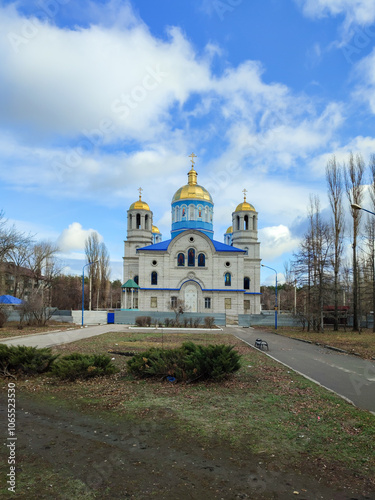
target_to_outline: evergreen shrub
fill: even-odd
[[[164,350],[160,348],[154,348],[136,355],[131,359],[127,363],[129,371],[134,375],[144,378],[151,377],[159,377],[173,376],[179,381],[191,382],[200,379],[212,379],[218,381],[222,380],[240,368],[240,355],[235,351],[233,346],[223,345],[213,345],[205,346],[197,345],[191,342],[185,342],[181,347],[176,349]]]
[[[89,354],[91,355],[77,353],[73,353],[62,357],[52,365],[51,373],[61,379],[66,380],[86,379],[98,376],[112,375],[120,370],[111,362],[111,358],[109,356],[100,354]]]
[[[9,373],[13,374],[18,373],[31,375],[43,373],[49,371],[53,363],[58,357],[58,355],[53,355],[50,348],[43,348],[39,349],[35,347],[22,346],[8,346],[0,343],[0,368],[3,374]]]

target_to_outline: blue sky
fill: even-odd
[[[192,0],[183,3],[170,0],[104,1],[43,0],[32,2],[0,1],[0,207],[20,229],[59,243],[66,273],[82,272],[84,240],[91,231],[97,231],[110,250],[113,278],[120,278],[128,206],[137,199],[139,186],[154,215],[154,222],[167,240],[170,236],[170,202],[175,191],[186,182],[191,151],[197,154],[198,182],[211,191],[215,204],[215,239],[221,241],[245,187],[248,191],[248,200],[258,210],[262,261],[282,274],[285,262],[297,248],[305,226],[306,210],[310,193],[320,195],[323,210],[327,209],[325,166],[332,153],[342,162],[350,151],[361,152],[366,162],[375,149],[375,0]],[[270,271],[262,270],[263,283],[274,279]]]

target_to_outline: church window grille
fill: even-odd
[[[205,309],[211,309],[211,298],[207,298],[206,296],[205,301]]]
[[[250,288],[250,278],[248,277],[244,277],[244,288],[245,290],[249,290]]]
[[[247,230],[249,229],[249,220],[248,215],[245,215],[244,220],[244,229]]]
[[[198,267],[205,267],[205,255],[202,253],[201,252],[198,256]]]
[[[195,250],[192,248],[191,247],[188,251],[188,266],[190,267],[194,267],[195,265]]]
[[[189,220],[195,220],[195,209],[194,205],[191,204],[189,207]]]
[[[150,304],[151,308],[157,308],[157,297],[151,297]]]
[[[135,275],[133,279],[136,284],[139,285],[139,276],[137,275]]]
[[[176,296],[172,296],[171,299],[171,308],[176,308],[177,306],[177,298]]]
[[[151,285],[157,285],[158,279],[157,272],[155,271],[154,270],[151,274]]]
[[[225,276],[225,286],[231,286],[231,275],[230,273],[226,273]]]
[[[231,309],[231,298],[225,298],[225,309]]]
[[[185,255],[183,253],[179,253],[177,259],[177,263],[179,267],[181,267],[185,266]]]

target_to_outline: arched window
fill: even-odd
[[[205,267],[205,255],[202,253],[201,252],[198,256],[198,267]]]
[[[139,277],[137,274],[133,279],[136,284],[139,284]]]
[[[245,290],[249,290],[250,288],[250,278],[248,277],[244,277],[244,288]]]
[[[180,208],[178,205],[176,208],[176,213],[175,220],[177,223],[180,219]]]
[[[132,214],[130,214],[129,217],[129,229],[132,229]]]
[[[244,218],[244,229],[247,230],[249,229],[249,220],[248,215],[245,215]]]
[[[238,215],[236,219],[237,219],[237,230],[240,230],[240,218]]]
[[[151,274],[151,285],[157,285],[157,272],[155,271],[154,270]]]
[[[140,229],[141,225],[141,216],[140,214],[136,214],[136,228],[139,229]]]
[[[182,210],[181,219],[186,219],[186,206],[182,206],[181,209]]]
[[[183,253],[179,253],[177,259],[177,264],[179,267],[183,267],[185,264],[185,255]]]
[[[225,286],[231,286],[231,275],[230,273],[226,273],[225,276]]]
[[[192,248],[191,247],[188,251],[188,266],[193,267],[195,266],[195,250]]]
[[[202,206],[199,205],[198,208],[198,217],[201,218],[202,218]]]
[[[207,206],[205,208],[205,221],[208,222],[209,222],[209,210]]]
[[[244,248],[244,249],[246,253],[244,254],[247,255],[248,255],[249,248],[247,247]]]
[[[147,230],[150,228],[148,227],[149,221],[149,217],[146,213],[145,218],[145,229]]]
[[[189,220],[195,220],[195,208],[193,204],[192,203],[189,207]]]

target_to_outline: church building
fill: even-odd
[[[130,206],[127,215],[127,236],[123,264],[124,283],[122,297],[122,310],[137,309],[144,312],[160,311],[165,312],[182,302],[186,312],[199,313],[202,317],[215,313],[226,313],[227,324],[236,323],[239,314],[260,314],[260,245],[257,234],[258,214],[253,206],[246,201],[246,189],[243,201],[235,209],[232,214],[232,223],[224,236],[224,243],[215,240],[213,228],[214,204],[210,193],[202,186],[197,183],[197,174],[194,163],[196,156],[191,154],[192,167],[188,174],[188,183],[176,191],[171,201],[171,238],[163,241],[160,231],[153,224],[153,214],[148,204],[142,199],[141,188],[139,199]]]

